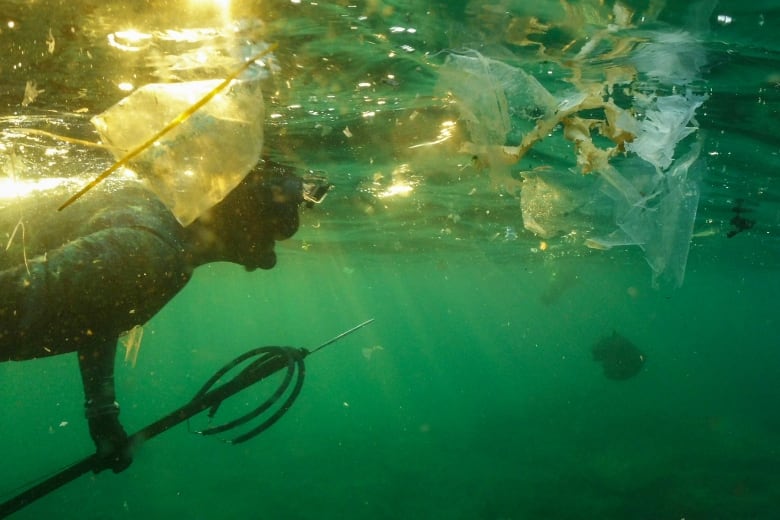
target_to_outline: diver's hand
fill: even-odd
[[[118,406],[114,410],[88,417],[89,431],[97,449],[96,453],[98,461],[92,472],[98,473],[110,467],[115,474],[128,468],[132,462],[132,455],[127,434],[118,419]]]

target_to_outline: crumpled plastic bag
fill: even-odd
[[[653,80],[664,84],[677,85],[686,85],[695,81],[700,77],[700,73],[707,63],[706,52],[693,35],[685,31],[649,31],[642,34],[647,40],[639,44],[631,57],[631,61],[640,73]]]
[[[680,287],[683,282],[700,193],[699,183],[701,175],[701,163],[697,163],[701,149],[701,143],[697,140],[692,143],[686,154],[673,161],[668,169],[659,173],[655,178],[656,182],[645,199],[636,203],[625,213],[616,215],[620,228],[644,250],[646,259],[653,272],[652,279],[654,286],[673,287]]]
[[[170,210],[183,226],[190,224],[204,212],[219,202],[239,184],[261,157],[263,138],[264,105],[259,79],[233,80],[225,89],[143,152],[129,161],[128,165]],[[221,79],[187,82],[151,84],[145,85],[91,120],[104,142],[119,161],[127,152],[141,145],[221,83]]]
[[[454,97],[461,120],[465,122],[469,132],[471,142],[480,145],[504,145],[508,135],[518,120],[527,120],[527,129],[533,128],[532,115],[538,117],[552,111],[557,104],[557,100],[531,75],[521,69],[484,56],[474,50],[460,54],[450,53],[439,71],[438,89],[449,93]],[[513,122],[509,119],[512,112],[518,113]]]
[[[626,148],[660,169],[667,169],[672,163],[677,143],[681,141],[696,130],[697,126],[690,125],[696,111],[703,103],[705,97],[692,95],[688,96],[676,95],[658,97],[646,111],[644,119],[640,122],[638,135],[633,142],[627,143]]]
[[[524,172],[520,200],[524,227],[542,238],[546,239],[561,235],[582,227],[583,220],[592,224],[595,219],[593,206],[598,195],[595,185],[595,179],[582,176],[572,176],[551,172],[536,173],[532,172]]]

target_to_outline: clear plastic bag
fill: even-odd
[[[572,143],[579,172],[596,174],[602,189],[593,189],[594,184],[556,178],[550,173],[522,172],[524,180],[519,196],[525,228],[545,239],[575,231],[582,232],[588,246],[601,249],[633,244],[642,248],[653,272],[653,284],[678,286],[682,284],[699,194],[695,165],[701,147],[694,135],[698,128],[694,115],[707,98],[693,93],[658,95],[646,85],[640,90],[616,92],[613,84],[581,81],[575,75],[572,82],[579,90],[551,94],[532,76],[522,70],[470,51],[449,56],[441,69],[440,87],[450,93],[472,139],[459,150],[478,157],[489,168],[495,184],[501,186],[511,182],[510,165],[518,163],[532,147],[544,140],[560,139],[555,129],[563,127],[562,138]],[[676,54],[674,45],[682,36],[659,33],[655,48],[646,44],[636,58],[646,78],[657,80],[660,76],[654,72],[662,54],[679,58],[679,64],[698,57],[696,46],[685,46]],[[519,129],[524,134],[519,146],[507,146],[507,135]],[[671,78],[662,78],[673,84],[687,83],[690,78],[677,75]],[[612,216],[610,224],[604,224],[604,214]]]
[[[233,80],[225,89],[147,149],[129,161],[128,165],[168,207],[182,225],[188,225],[208,209],[223,199],[247,174],[260,158],[263,144],[263,129],[264,107],[259,79]],[[220,80],[207,80],[176,83],[150,84],[140,88],[92,120],[102,139],[118,160],[146,141],[220,84]]]
[[[532,76],[521,69],[484,56],[474,50],[461,54],[449,54],[440,70],[439,89],[449,93],[454,97],[461,120],[465,122],[469,132],[471,142],[477,145],[504,145],[508,134],[519,120],[526,120],[528,126],[522,130],[527,130],[533,127],[532,117],[521,117],[530,114],[536,117],[551,113],[557,104],[557,100]],[[514,120],[510,122],[510,113],[526,112]]]

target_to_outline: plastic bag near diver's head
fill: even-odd
[[[260,158],[262,152],[264,107],[259,79],[233,80],[225,89],[147,149],[129,161],[128,165],[166,205],[182,225],[188,225],[204,212],[223,199],[246,175]],[[147,84],[91,120],[117,160],[144,143],[157,130],[165,127],[220,84],[220,79],[164,84]]]

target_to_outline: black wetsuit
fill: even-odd
[[[221,260],[239,263],[250,269],[274,267],[273,241],[290,237],[298,228],[298,206],[302,200],[302,180],[280,167],[262,163],[226,199],[185,229],[153,194],[134,181],[102,185],[63,211],[55,210],[73,190],[54,189],[16,199],[0,200],[0,240],[5,250],[0,249],[0,361],[24,360],[77,351],[84,384],[90,431],[100,453],[108,458],[105,465],[120,471],[130,463],[130,454],[114,454],[128,438],[118,421],[118,406],[114,400],[113,368],[118,336],[153,317],[188,281],[195,267],[208,262]]]
[[[194,266],[185,264],[185,231],[161,202],[149,192],[134,183],[116,190],[101,189],[61,212],[56,211],[56,205],[66,199],[52,194],[27,196],[26,200],[0,211],[0,226],[3,246],[16,227],[16,232],[7,251],[0,252],[0,361],[29,359],[76,351],[113,341],[122,333],[149,320],[188,282]]]
[[[4,201],[5,207],[0,210],[0,235],[7,248],[0,252],[0,361],[24,360],[77,351],[86,399],[85,407],[91,434],[101,455],[107,458],[105,465],[120,471],[130,464],[131,453],[115,454],[128,438],[118,419],[119,409],[115,399],[113,373],[117,339],[124,332],[147,321],[167,303],[189,280],[194,266],[185,264],[183,229],[157,198],[132,181],[114,189],[103,186],[61,213],[55,209],[63,200],[64,190],[56,189]]]

